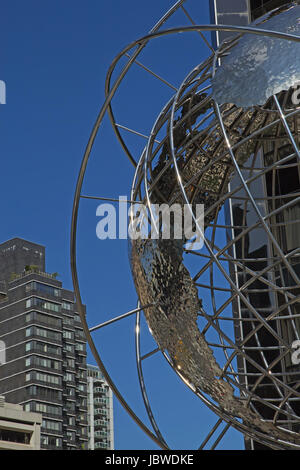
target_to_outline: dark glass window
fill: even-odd
[[[28,395],[33,396],[38,396],[40,400],[41,399],[50,400],[55,400],[60,401],[62,398],[62,392],[58,390],[53,389],[34,385],[33,385],[29,387],[28,386],[27,391]]]
[[[52,303],[54,302],[45,301],[47,300],[35,297],[33,297],[26,300],[26,308],[33,307],[31,306],[36,306],[44,309],[49,310],[56,312],[60,312],[61,311],[61,307],[60,304]]]
[[[25,444],[29,444],[31,435],[30,433],[16,431],[10,430],[0,429],[0,440],[8,442],[11,442]]]
[[[48,294],[52,296],[59,297],[61,296],[61,290],[52,286],[38,282],[34,281],[33,281],[29,283],[28,283],[25,288],[26,292],[37,291]]]
[[[43,314],[39,312],[32,311],[27,314],[26,315],[26,322],[33,322],[33,321],[58,328],[60,329],[62,326],[62,320],[59,318],[55,316]]]
[[[279,7],[288,3],[288,1],[286,0],[250,0],[251,14],[252,20],[254,20],[274,9]]]

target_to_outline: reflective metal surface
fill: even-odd
[[[222,66],[218,68],[212,81],[213,91],[213,96],[219,104],[232,103],[242,107],[250,107],[256,105],[264,105],[269,97],[300,83],[300,56],[299,45],[296,43],[264,36],[261,37],[245,34],[231,50],[228,56],[222,59]],[[255,27],[300,35],[300,9],[299,2],[293,2],[285,6],[277,9],[251,24]]]

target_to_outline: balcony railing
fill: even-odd
[[[21,273],[12,273],[11,276],[10,282],[20,279],[33,274],[37,274],[43,277],[56,280],[57,276],[57,273],[48,273],[41,271],[37,269],[28,269],[30,270],[26,270]]]
[[[102,426],[107,427],[109,423],[109,421],[108,420],[98,419],[94,421],[94,426]]]
[[[94,399],[94,404],[101,404],[106,405],[108,403],[108,399],[106,398],[101,398],[97,397],[95,398]]]
[[[94,415],[97,415],[108,416],[108,411],[106,409],[102,408],[98,408],[94,409]]]
[[[94,446],[96,450],[97,449],[108,449],[110,448],[110,444],[107,442],[96,442]]]
[[[107,391],[107,389],[103,386],[99,386],[94,388],[94,392],[95,394],[100,393],[104,393],[104,395]]]
[[[94,434],[95,437],[102,438],[106,438],[108,436],[108,432],[106,431],[95,431]]]

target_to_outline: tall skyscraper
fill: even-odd
[[[43,417],[41,431],[41,449],[87,449],[87,388],[86,365],[86,342],[72,291],[64,289],[56,274],[45,273],[45,247],[16,237],[0,245],[0,280],[5,286],[5,297],[0,304],[0,341],[5,350],[0,363],[0,393],[8,402],[23,405],[24,410],[41,413]]]
[[[292,387],[299,378],[299,367],[292,365],[290,357],[278,360],[278,343],[272,334],[263,329],[246,341],[252,327],[250,322],[242,322],[241,326],[235,328],[236,342],[244,344],[248,357],[252,357],[263,369],[274,362],[277,368],[272,368],[283,383]],[[288,0],[210,0],[212,23],[243,26],[276,8],[286,4]],[[300,175],[294,158],[287,166],[273,172],[266,173],[265,177],[256,182],[255,196],[261,200],[262,211],[270,212],[275,208],[279,208],[288,195],[300,190]],[[268,235],[259,230],[253,230],[233,245],[232,256],[241,260],[243,265],[255,272],[267,268],[270,257],[275,256]],[[272,233],[286,255],[300,245],[300,231],[299,224],[289,222],[299,220],[299,206],[294,205],[291,209],[276,215],[272,221],[275,227]],[[238,361],[239,380],[250,392],[255,386],[255,393],[264,400],[275,403],[282,398],[280,389],[275,387],[274,383],[265,378],[255,385],[260,372],[249,362],[240,357]],[[260,313],[265,318],[285,303],[282,291],[277,293],[268,290],[260,280],[255,280],[248,300]],[[283,138],[278,142],[272,137],[261,143],[260,157],[256,164],[262,168],[293,151]],[[254,223],[256,215],[252,206],[248,204],[246,218],[240,204],[233,204],[231,200],[225,209],[228,226],[250,226]],[[293,340],[293,333],[284,320],[274,320],[271,327],[286,340],[287,344],[291,344]],[[287,286],[290,290],[293,283],[289,273],[273,269],[269,274],[279,286]],[[264,420],[273,421],[276,412],[262,403],[257,403],[256,409]],[[300,334],[299,311],[298,305],[292,305],[288,313],[286,307],[282,312],[282,318],[291,314],[295,315],[295,328]],[[233,306],[233,315],[237,318],[249,318],[249,309],[244,305],[236,303]],[[239,268],[231,274],[240,289],[246,281],[247,275],[244,269]],[[216,47],[232,33],[213,33],[213,42]],[[264,445],[247,438],[245,442],[248,449],[266,449]],[[299,400],[290,404],[296,416],[300,416]],[[237,177],[230,182],[230,190],[237,188],[240,183]],[[295,260],[293,266],[298,275],[300,271],[299,261]],[[299,432],[299,425],[289,425],[291,430]],[[236,231],[228,237],[238,235]],[[238,192],[236,197],[242,194]]]
[[[114,449],[114,434],[113,411],[113,399],[112,392],[98,367],[89,365],[87,367],[88,406],[88,435],[89,439],[88,446],[89,450]]]

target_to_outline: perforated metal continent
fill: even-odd
[[[299,111],[295,88],[300,71],[294,52],[299,50],[299,43],[286,48],[284,40],[245,35],[241,40],[236,38],[222,45],[219,51],[190,73],[171,102],[163,109],[152,130],[150,139],[138,165],[132,188],[131,199],[147,201],[151,221],[151,204],[189,204],[196,222],[195,208],[197,204],[205,204],[205,249],[195,253],[199,265],[196,275],[192,276],[188,267],[185,245],[188,240],[140,239],[132,241],[130,254],[133,276],[141,305],[154,304],[144,311],[149,327],[160,348],[166,352],[173,366],[192,389],[208,402],[212,409],[238,429],[256,439],[275,448],[300,447],[300,367],[291,360],[294,341],[299,339],[300,212],[299,197],[300,192]],[[275,11],[263,23],[264,29],[276,25],[279,31],[299,33],[299,5],[295,3]],[[253,58],[263,50],[267,56],[263,75]],[[221,227],[218,216],[225,205],[228,222]],[[228,238],[220,248],[217,232],[225,230]],[[228,305],[233,308],[232,329],[228,329]],[[165,139],[158,145],[154,139],[165,128]],[[215,353],[222,349],[225,360],[219,364]],[[279,78],[276,64],[283,64],[284,70]],[[223,289],[228,294],[216,300],[217,292]],[[210,304],[202,302],[209,290],[211,297]],[[249,85],[246,78],[251,69],[250,80],[258,79]],[[275,63],[275,46],[279,55]],[[222,65],[217,69],[218,59]]]

